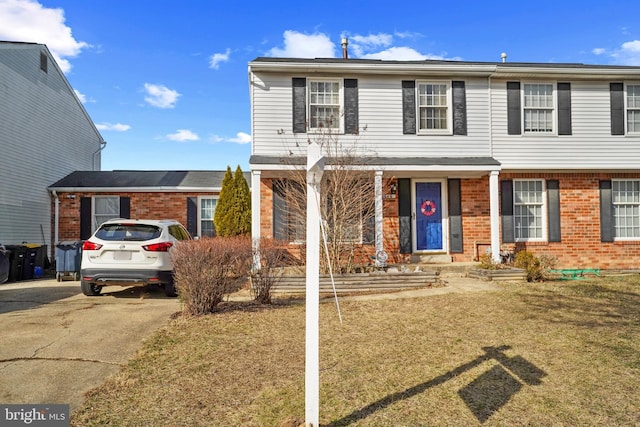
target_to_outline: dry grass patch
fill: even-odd
[[[441,295],[428,298],[341,303],[344,323],[340,326],[333,303],[321,304],[321,422],[327,426],[503,425],[562,426],[640,425],[640,399],[637,389],[640,378],[640,277],[632,277],[503,286],[498,292]],[[249,306],[197,318],[178,318],[147,342],[136,358],[116,376],[89,394],[86,404],[72,415],[72,425],[273,426],[304,417],[304,306],[298,303],[276,306]]]

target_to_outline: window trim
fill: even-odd
[[[615,205],[632,205],[639,206],[640,211],[640,200],[637,204],[627,203],[615,203],[615,195],[614,182],[637,182],[640,187],[640,179],[611,179],[611,207],[612,223],[611,225],[613,229],[613,241],[640,241],[640,236],[636,237],[619,237],[617,231],[616,225],[617,219],[615,211]],[[639,216],[640,219],[640,213]]]
[[[340,134],[344,134],[345,130],[344,115],[345,106],[344,95],[344,79],[341,78],[323,77],[306,78],[306,109],[308,120],[307,130],[311,133],[332,132]],[[312,109],[311,96],[311,87],[312,83],[319,83],[317,82],[326,83],[338,83],[338,100],[339,104],[338,115],[338,124],[337,128],[332,128],[324,127],[320,128],[311,126],[312,120],[311,107]],[[315,104],[318,105],[326,105],[324,104]]]
[[[200,194],[197,198],[197,236],[201,237],[205,237],[202,233],[202,217],[201,213],[202,209],[202,200],[207,200],[216,199],[216,207],[217,207],[219,196],[212,196],[208,195],[204,196]],[[211,221],[214,222],[215,212],[215,208],[213,214]],[[214,225],[214,237],[217,233],[215,231],[215,222]]]
[[[624,82],[624,118],[625,134],[628,135],[636,136],[640,135],[640,125],[638,130],[634,131],[629,130],[629,110],[637,111],[640,116],[640,107],[633,108],[629,108],[629,86],[632,86],[640,88],[640,81],[630,81],[628,82]]]
[[[526,136],[558,136],[558,110],[557,87],[557,81],[552,82],[548,81],[522,81],[520,90],[521,92],[521,135]],[[538,108],[526,107],[525,87],[529,85],[546,85],[551,86],[553,107],[551,108]],[[525,123],[526,123],[526,116],[525,112],[528,110],[551,110],[552,126],[552,131],[548,132],[544,131],[527,131]]]
[[[426,79],[415,80],[415,99],[416,111],[415,115],[416,127],[416,133],[419,135],[453,135],[453,101],[452,80]],[[440,85],[445,84],[447,88],[446,90],[447,106],[447,115],[446,113],[447,127],[444,129],[424,129],[420,127],[420,113],[421,109],[420,100],[420,85]]]
[[[535,178],[533,179],[513,179],[513,187],[512,192],[513,202],[513,224],[514,242],[548,242],[548,200],[546,179],[541,179]],[[517,221],[516,206],[523,205],[523,206],[532,205],[527,203],[519,204],[516,203],[516,182],[534,182],[536,181],[542,183],[542,203],[540,204],[541,210],[541,219],[542,223],[541,236],[540,238],[523,238],[517,236]]]

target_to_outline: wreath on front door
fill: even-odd
[[[426,200],[422,202],[420,209],[421,209],[421,213],[426,216],[430,216],[434,214],[436,211],[436,206],[434,202],[430,200]]]

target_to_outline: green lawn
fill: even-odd
[[[497,292],[453,294],[411,299],[340,303],[344,322],[340,324],[334,303],[321,304],[320,420],[324,426],[621,426],[640,425],[640,276],[620,278],[504,285]],[[304,420],[304,305],[290,302],[264,307],[226,303],[221,312],[198,318],[178,317],[146,343],[142,351],[117,375],[89,394],[85,405],[72,415],[72,425],[173,426],[293,426]]]

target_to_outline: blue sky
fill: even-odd
[[[350,58],[407,59],[449,59],[471,61],[500,61],[500,52],[506,52],[510,62],[577,62],[591,64],[640,65],[640,1],[582,1],[488,2],[468,1],[446,2],[431,1],[400,3],[375,1],[269,2],[259,1],[157,0],[0,0],[0,40],[47,43],[107,143],[102,158],[102,169],[181,170],[221,170],[239,165],[245,171],[249,170],[251,131],[247,68],[248,62],[260,56],[301,57],[341,57],[340,38],[348,37]]]

